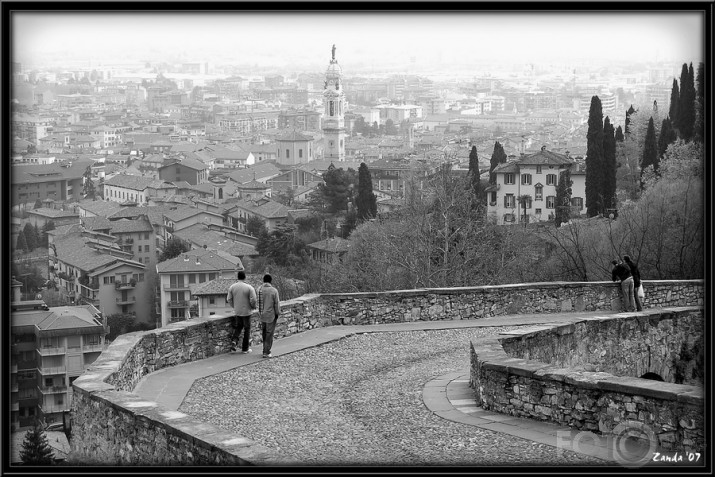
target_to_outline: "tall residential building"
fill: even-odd
[[[332,56],[326,75],[323,94],[325,107],[323,123],[324,141],[324,159],[334,161],[345,161],[345,130],[344,125],[345,103],[345,94],[342,82],[342,71],[335,57],[335,45],[333,45]]]
[[[72,382],[86,370],[97,358],[104,349],[106,330],[102,323],[102,316],[94,306],[65,306],[48,308],[41,300],[12,303],[11,326],[11,424],[14,430],[30,427],[36,418],[40,418],[47,424],[63,422],[69,412],[72,395]]]

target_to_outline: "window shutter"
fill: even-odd
[[[508,207],[508,198],[506,195],[504,198],[504,207]]]

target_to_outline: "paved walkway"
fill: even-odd
[[[522,418],[512,417],[483,410],[477,406],[473,391],[468,385],[469,377],[468,368],[435,379],[426,384],[423,391],[423,400],[427,408],[440,417],[460,423],[479,427],[550,445],[557,446],[557,431],[571,432],[569,428]],[[596,312],[520,315],[513,315],[471,320],[398,323],[394,324],[333,326],[311,330],[275,340],[272,350],[273,360],[277,357],[361,333],[427,330],[534,325],[535,329],[548,325],[566,324],[598,316],[607,316],[613,313]],[[257,344],[251,354],[227,353],[194,362],[163,369],[145,376],[135,388],[134,393],[146,399],[154,401],[171,410],[178,410],[195,380],[261,361],[261,345]],[[611,461],[605,445],[585,443],[578,449],[571,449],[567,441],[565,448]]]

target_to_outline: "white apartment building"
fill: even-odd
[[[525,196],[527,222],[545,221],[554,218],[556,211],[556,192],[560,174],[566,170],[570,170],[572,183],[571,216],[585,214],[585,172],[571,159],[567,156],[555,153],[542,148],[538,153],[526,155],[514,161],[498,165],[494,170],[497,183],[486,188],[488,216],[494,218],[499,225],[524,223],[524,206],[518,198]]]

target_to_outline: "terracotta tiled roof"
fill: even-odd
[[[276,137],[276,141],[311,141],[312,137],[306,136],[294,130],[291,130],[280,135],[280,136]]]
[[[133,190],[142,191],[150,187],[159,187],[162,181],[156,181],[155,179],[138,176],[123,174],[118,174],[105,181],[105,185],[120,187]]]
[[[108,221],[111,225],[111,234],[124,233],[147,232],[153,232],[152,226],[148,219],[140,218],[135,219],[122,219],[114,221]]]
[[[227,294],[228,290],[232,284],[236,283],[238,281],[235,279],[219,278],[206,283],[202,284],[193,291],[192,295],[197,296],[203,296],[223,294],[223,295]]]
[[[231,270],[239,270],[243,269],[242,263],[238,257],[229,257],[224,254],[220,254],[215,250],[209,250],[199,249],[186,252],[175,258],[157,264],[157,272],[162,273],[189,272],[213,272]]]
[[[121,206],[117,203],[113,201],[93,200],[83,200],[79,202],[79,207],[83,209],[88,212],[95,214],[99,216],[106,217],[116,212],[121,209]]]

